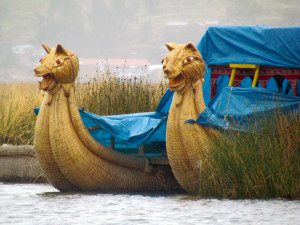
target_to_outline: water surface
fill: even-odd
[[[62,194],[52,187],[44,184],[4,184],[0,183],[0,224],[92,224],[202,224],[300,224],[300,201],[272,200],[231,200],[201,199],[185,195],[161,196],[132,195],[124,194]]]

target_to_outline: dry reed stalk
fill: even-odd
[[[279,197],[300,199],[300,182],[299,178],[300,170],[299,162],[300,158],[300,115],[295,113],[283,114],[278,113],[272,120],[266,120],[262,125],[264,128],[261,133],[241,133],[229,132],[225,134],[231,138],[221,137],[218,141],[218,146],[212,150],[205,160],[200,172],[200,196],[206,196],[237,198],[277,198]]]
[[[41,94],[38,90],[37,85],[32,83],[25,83],[21,84],[0,84],[0,143],[23,144],[29,144],[33,142],[33,135],[35,115],[33,113],[33,108],[39,105],[41,98]]]
[[[130,113],[152,111],[156,108],[161,97],[166,89],[165,83],[153,84],[145,81],[140,77],[130,79],[120,78],[120,75],[112,73],[109,70],[104,73],[97,73],[94,79],[90,79],[86,82],[78,81],[76,95],[80,107],[83,107],[87,110],[100,115],[106,115]],[[42,94],[38,89],[38,85],[34,83],[10,83],[8,84],[0,84],[0,145],[4,143],[13,144],[33,144],[33,136],[36,117],[33,112],[34,108],[40,105]]]

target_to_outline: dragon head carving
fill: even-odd
[[[197,81],[204,77],[204,72],[205,64],[200,53],[195,46],[191,43],[185,44],[167,43],[166,45],[169,51],[167,55],[162,61],[163,69],[165,76],[169,81],[169,88],[174,91],[182,91],[187,85]]]
[[[40,89],[45,91],[49,91],[53,89],[56,84],[66,84],[73,83],[78,75],[79,65],[79,61],[77,56],[72,52],[68,49],[64,48],[62,45],[58,44],[56,48],[49,48],[47,45],[43,44],[42,45],[45,50],[47,54],[45,57],[40,60],[40,64],[34,69],[34,75],[38,77],[43,77],[43,79],[40,83]]]

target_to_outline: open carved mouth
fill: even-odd
[[[49,74],[45,74],[47,75],[43,75],[43,77],[42,81],[39,81],[39,89],[41,90],[45,90],[43,91],[49,90],[53,88],[55,84],[55,82],[51,75]]]
[[[171,89],[173,89],[179,86],[185,82],[185,79],[183,74],[181,72],[180,74],[173,78],[168,78],[169,80],[169,84],[168,84]]]

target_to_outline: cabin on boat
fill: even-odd
[[[300,27],[279,27],[257,26],[215,26],[208,29],[198,44],[198,48],[202,55],[207,65],[207,70],[205,75],[204,94],[205,100],[207,104],[225,87],[240,87],[244,88],[251,87],[260,87],[275,92],[285,94],[291,96],[300,96]]]

